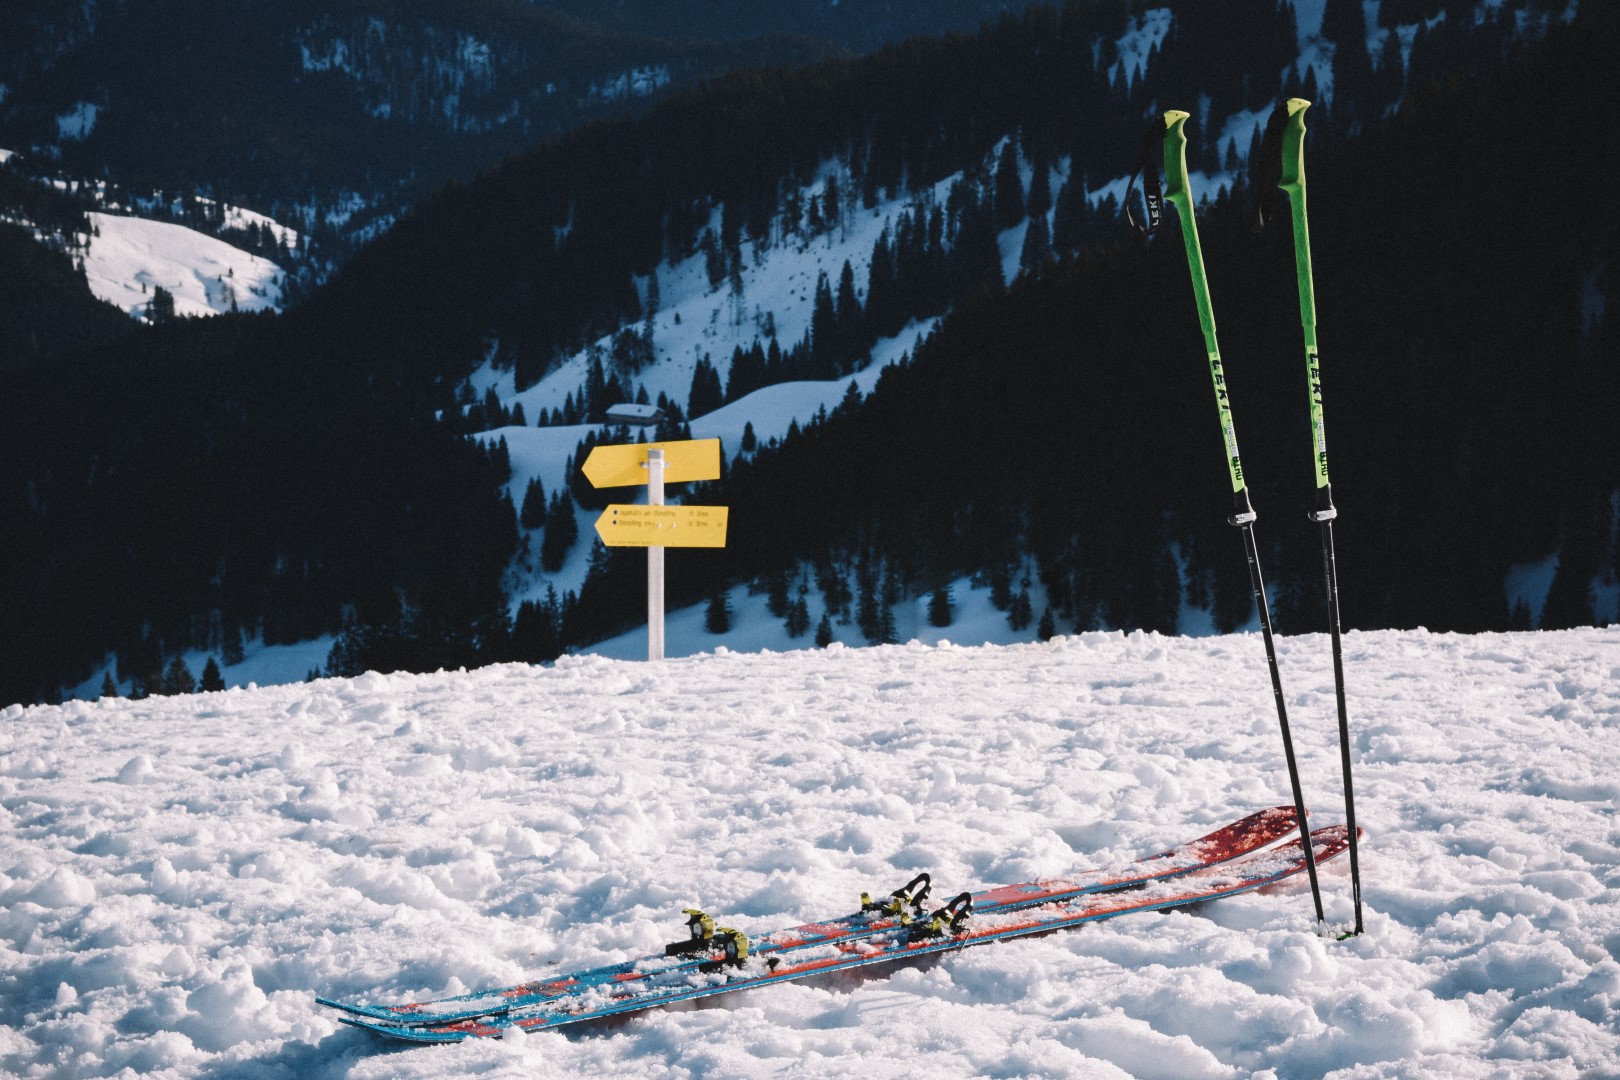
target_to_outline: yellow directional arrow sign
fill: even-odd
[[[591,451],[582,467],[582,472],[595,488],[648,484],[647,464],[648,450],[659,449],[664,453],[664,481],[670,483],[711,480],[720,478],[720,439],[704,439],[671,442],[598,446]]]
[[[675,506],[609,505],[594,525],[604,544],[611,547],[667,547],[718,548],[725,547],[729,508],[722,506]]]

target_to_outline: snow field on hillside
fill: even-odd
[[[82,261],[92,294],[134,315],[144,315],[157,287],[162,287],[174,295],[177,316],[214,315],[232,310],[251,311],[279,309],[284,272],[275,263],[179,224],[92,212],[87,215],[95,231]]]
[[[1514,635],[1348,634],[1346,642],[1368,934],[1342,943],[1317,936],[1304,881],[1164,915],[1132,915],[1083,928],[501,1042],[405,1050],[340,1026],[312,995],[389,1000],[453,994],[650,953],[685,933],[681,907],[696,904],[752,935],[853,909],[860,890],[889,890],[925,868],[942,894],[1137,858],[1289,796],[1260,640],[1252,634],[1200,639],[1095,633],[1012,647],[929,645],[695,657],[653,665],[590,657],[434,675],[377,676],[178,698],[81,702],[0,712],[0,1073],[25,1077],[769,1076],[1604,1077],[1620,1076],[1620,740],[1620,629]],[[1319,824],[1343,819],[1328,642],[1311,635],[1279,643],[1308,800]],[[1330,921],[1351,919],[1346,859],[1322,867]]]

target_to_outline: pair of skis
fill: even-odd
[[[1320,524],[1330,623],[1355,923],[1348,937],[1364,932],[1348,721],[1344,682],[1338,590],[1332,524],[1337,515],[1328,478],[1321,377],[1307,213],[1303,152],[1305,100],[1295,98],[1280,102],[1269,118],[1258,161],[1251,163],[1261,197],[1259,224],[1263,226],[1276,188],[1287,193],[1291,206],[1298,288],[1307,366],[1312,448],[1317,500],[1309,519]],[[1253,527],[1256,517],[1244,477],[1220,355],[1185,158],[1185,111],[1171,110],[1156,122],[1145,143],[1141,168],[1148,219],[1142,231],[1151,232],[1159,225],[1162,198],[1177,209],[1215,393],[1234,502],[1230,523],[1241,529],[1255,603],[1258,611],[1296,812],[1303,815],[1304,805],[1275,648],[1271,617]],[[1305,850],[1305,859],[1318,923],[1326,927],[1320,886],[1310,849]],[[1165,185],[1161,196],[1154,154],[1161,142]]]
[[[318,997],[318,1003],[341,1011],[343,1023],[389,1037],[417,1043],[451,1042],[542,1029],[817,975],[1082,924],[1137,911],[1163,910],[1232,895],[1279,882],[1347,849],[1347,828],[1335,825],[1279,844],[1298,830],[1293,807],[1277,807],[1253,814],[1191,842],[1124,866],[1095,870],[1069,878],[1012,885],[960,895],[931,913],[925,906],[932,881],[922,873],[882,901],[864,896],[861,910],[842,917],[776,932],[751,942],[737,931],[716,927],[704,913],[688,908],[690,937],[666,947],[664,954],[439,1001],[390,1005],[356,1004]]]

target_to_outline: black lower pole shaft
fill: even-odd
[[[1231,520],[1242,532],[1254,596],[1260,622],[1284,749],[1286,764],[1305,852],[1305,858],[1315,911],[1319,926],[1325,925],[1325,914],[1296,757],[1293,745],[1275,646],[1273,630],[1253,526],[1254,515],[1252,511],[1246,514],[1240,513]],[[1349,826],[1354,836],[1353,820]]]
[[[1364,931],[1358,844],[1358,833],[1354,804],[1350,740],[1342,652],[1340,615],[1335,552],[1331,517],[1320,518],[1324,570],[1330,618],[1331,644],[1348,833],[1351,883],[1354,906],[1354,935],[1360,935]]]

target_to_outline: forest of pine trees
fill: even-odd
[[[545,658],[638,621],[640,563],[594,544],[582,587],[509,610],[501,578],[540,519],[540,567],[553,573],[576,547],[575,510],[607,501],[571,470],[566,489],[507,498],[507,451],[463,437],[502,424],[587,422],[636,394],[652,268],[710,246],[717,288],[730,287],[741,243],[830,230],[853,208],[904,193],[914,202],[876,242],[864,284],[847,263],[817,282],[810,332],[798,343],[763,339],[731,355],[726,380],[708,357],[665,428],[782,378],[832,377],[860,366],[871,343],[916,317],[945,315],[935,335],[877,385],[739,460],[690,498],[732,505],[732,546],[671,565],[671,603],[704,603],[735,584],[812,573],[824,611],[815,640],[847,618],[872,642],[894,637],[894,605],[970,573],[988,579],[1010,624],[1037,625],[1029,588],[1044,586],[1040,631],[1107,625],[1172,630],[1183,598],[1209,607],[1224,629],[1246,621],[1249,600],[1222,517],[1214,425],[1182,257],[1174,244],[1137,242],[1109,198],[1088,202],[1085,189],[1130,171],[1150,106],[1206,93],[1220,109],[1256,108],[1315,77],[1289,66],[1290,9],[1258,0],[1245,35],[1187,2],[1145,72],[1109,78],[1129,5],[1078,2],[1000,22],[977,35],[907,42],[868,59],[729,76],[662,105],[648,118],[586,128],[429,200],[286,316],[177,320],[47,359],[24,351],[9,370],[0,423],[28,455],[0,461],[0,516],[11,557],[38,573],[4,581],[5,700],[39,700],[117,660],[119,682],[160,682],[175,654],[338,633],[331,673]],[[1515,625],[1501,586],[1507,567],[1561,554],[1543,626],[1591,620],[1590,579],[1613,573],[1617,446],[1600,404],[1617,400],[1613,321],[1582,319],[1581,300],[1595,291],[1613,311],[1613,212],[1604,203],[1580,229],[1547,227],[1564,175],[1603,175],[1613,15],[1581,8],[1574,28],[1552,22],[1539,49],[1511,17],[1465,22],[1442,0],[1381,4],[1378,26],[1355,25],[1359,4],[1330,1],[1323,28],[1347,79],[1309,115],[1313,213],[1347,625],[1472,630]],[[1241,181],[1200,222],[1283,630],[1319,626],[1314,550],[1302,535],[1304,407],[1290,248],[1277,231],[1254,237]],[[551,416],[520,418],[494,395],[468,399],[466,377],[490,346],[526,387],[559,358],[607,336],[582,386]],[[999,230],[1049,206],[1052,223],[1027,229],[1019,281],[1002,284]],[[1193,131],[1193,167],[1214,173],[1237,152],[1212,129]],[[950,490],[918,488],[894,444],[941,462]],[[1395,18],[1418,26],[1399,87],[1388,44]],[[801,593],[778,616],[809,632],[812,610]],[[1460,177],[1513,177],[1513,183],[1451,183]],[[943,200],[923,193],[959,172]]]

